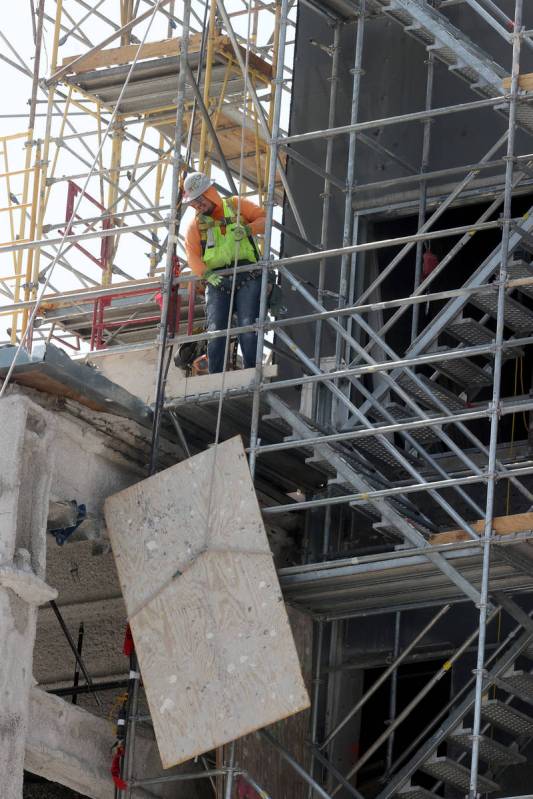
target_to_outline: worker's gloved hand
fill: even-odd
[[[208,283],[214,287],[218,287],[222,282],[222,276],[213,272],[208,272],[204,277],[207,283]]]
[[[236,225],[233,230],[234,240],[238,242],[243,240],[251,235],[251,231],[248,225]]]

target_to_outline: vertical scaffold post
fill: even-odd
[[[366,0],[361,0],[356,32],[354,65],[351,71],[353,75],[352,96],[350,118],[350,125],[355,125],[359,118],[359,106],[361,79],[363,71],[362,66],[365,25]],[[348,156],[346,179],[344,211],[343,236],[342,247],[348,247],[351,243],[353,214],[352,207],[352,198],[356,173],[356,155],[357,135],[355,131],[351,131],[349,135]],[[346,306],[348,287],[348,265],[351,259],[349,254],[344,253],[341,258],[339,285],[338,308]],[[341,336],[337,333],[335,351],[335,370],[339,369],[341,364],[342,342]],[[335,424],[338,403],[333,399],[332,406],[332,423]],[[339,323],[346,324],[342,318]]]
[[[491,418],[487,477],[486,509],[483,538],[483,558],[481,592],[479,607],[479,631],[476,670],[474,718],[472,730],[472,748],[469,799],[478,799],[478,778],[480,747],[481,714],[484,679],[484,667],[487,614],[489,591],[491,544],[496,482],[497,452],[501,391],[501,374],[503,354],[502,347],[504,333],[505,315],[506,284],[508,277],[508,264],[511,223],[517,104],[519,85],[520,59],[522,32],[523,0],[516,0],[513,37],[513,47],[506,168],[501,253],[497,305],[493,390],[490,417]]]
[[[332,63],[331,68],[328,119],[328,128],[334,128],[336,117],[336,108],[339,79],[338,74],[340,51],[340,40],[341,26],[338,22],[334,29],[332,48]],[[331,181],[326,176],[323,186],[323,194],[320,247],[327,250],[331,199]],[[321,345],[323,325],[321,320],[317,320],[315,332],[314,355],[315,363],[320,366]],[[319,264],[318,288],[317,299],[323,305],[326,270],[326,262],[323,258]],[[333,137],[328,137],[326,143],[325,172],[331,173],[333,161],[333,149],[334,141]],[[318,385],[313,389],[313,409],[316,413]]]
[[[278,139],[279,135],[285,59],[285,50],[287,31],[289,7],[288,0],[282,0],[279,30],[279,36],[275,84],[275,95],[272,122],[269,162],[269,174],[267,185],[266,213],[263,257],[261,261],[261,286],[256,359],[255,381],[253,399],[250,436],[250,453],[249,458],[250,470],[253,478],[255,471],[256,448],[258,444],[258,432],[260,408],[260,393],[263,374],[263,354],[267,305],[268,274],[272,257],[271,253],[273,218],[275,199],[275,187],[276,169],[278,162]]]
[[[432,121],[429,117],[423,124],[423,139],[420,171],[423,175],[428,170],[431,141],[431,131]],[[429,111],[432,105],[435,66],[433,53],[429,51],[427,63],[426,96],[425,109]],[[427,205],[427,181],[421,180],[419,191],[418,230],[425,224]],[[415,292],[421,282],[422,274],[423,252],[424,245],[422,241],[418,241],[416,247],[414,287]],[[416,303],[413,307],[411,337],[412,342],[416,338],[418,330],[420,306]]]
[[[191,0],[184,0],[184,5],[177,93],[177,101],[174,140],[174,149],[172,159],[172,182],[164,281],[162,293],[162,306],[156,374],[156,390],[150,461],[150,474],[156,472],[159,443],[160,426],[163,409],[165,382],[165,359],[168,328],[167,324],[174,272],[174,258],[181,215],[181,199],[179,195],[179,183],[182,166],[182,158],[181,149],[185,108],[185,97],[191,5]]]
[[[39,165],[40,182],[38,202],[40,206],[32,211],[36,216],[36,228],[34,234],[38,240],[42,239],[47,200],[47,189],[46,182],[48,175],[52,120],[55,92],[55,83],[48,88],[48,98],[44,142],[42,154],[42,161]],[[57,0],[52,50],[50,58],[50,67],[52,73],[56,72],[63,5],[63,0]],[[36,286],[39,275],[41,251],[41,247],[36,247],[33,254],[31,289],[29,296],[23,299],[34,299],[37,295]],[[27,316],[23,321],[23,328],[21,332],[21,338],[25,334],[28,321]],[[29,331],[26,347],[31,348],[31,331]]]

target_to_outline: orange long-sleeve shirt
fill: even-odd
[[[194,274],[200,276],[204,274],[206,267],[202,259],[201,237],[196,218],[194,218],[190,223],[185,233],[185,250],[188,264]],[[242,223],[249,226],[253,235],[264,233],[265,223],[265,210],[248,200],[241,198],[240,203],[240,216]],[[212,215],[213,219],[218,220],[224,219],[222,198],[212,185],[205,193],[206,197],[216,205]]]

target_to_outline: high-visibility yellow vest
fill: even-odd
[[[258,259],[258,252],[252,236],[236,241],[233,232],[237,224],[237,217],[232,202],[224,199],[223,204],[224,220],[216,220],[208,216],[198,215],[197,220],[202,246],[202,259],[208,270],[217,269],[234,265],[235,259],[255,263]],[[225,233],[220,229],[225,225]]]

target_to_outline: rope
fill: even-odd
[[[48,287],[56,265],[62,254],[65,241],[71,224],[75,218],[79,207],[111,129],[118,114],[119,107],[136,65],[140,54],[162,0],[158,0],[150,19],[142,40],[139,45],[109,121],[100,145],[94,158],[82,190],[79,194],[71,215],[65,227],[65,231],[63,235],[56,254],[48,269],[46,278],[39,292],[33,309],[29,317],[27,325],[19,343],[13,359],[0,390],[0,399],[4,396],[18,359],[31,330],[38,310],[44,294]]]
[[[236,249],[233,267],[229,308],[226,329],[222,378],[219,397],[213,451],[213,457],[209,480],[209,488],[206,519],[206,539],[209,540],[209,521],[211,512],[216,462],[220,433],[223,403],[224,399],[227,364],[231,334],[232,320],[237,272],[237,266],[240,246],[238,242]],[[244,165],[244,151],[249,75],[250,40],[252,12],[251,2],[248,6],[247,21],[247,30],[244,79],[240,158],[239,163],[239,193],[237,199],[237,225],[240,225],[241,213],[241,199]]]
[[[166,364],[162,361],[158,369],[156,380],[155,407],[150,450],[150,474],[156,473],[159,450],[160,432],[162,421],[167,379],[174,348],[173,342],[168,349]],[[196,99],[194,99],[192,108],[187,141],[186,155],[182,163],[180,178],[180,187],[178,195],[177,214],[175,229],[175,234],[178,238],[181,219],[183,188],[183,180],[186,168],[190,166],[195,118],[197,105]],[[200,49],[196,80],[198,84],[200,82],[207,38],[206,29],[208,3],[206,3],[204,15],[204,30]],[[170,307],[170,301],[166,305],[163,303],[161,319],[161,335],[164,347],[166,347],[168,332],[168,318]],[[170,300],[174,276],[173,269],[165,288]],[[173,253],[176,257],[177,245],[174,245]],[[164,245],[168,247],[168,233]],[[177,423],[175,418],[171,415],[174,425]],[[181,149],[181,141],[175,145]],[[163,247],[159,251],[163,253]]]

